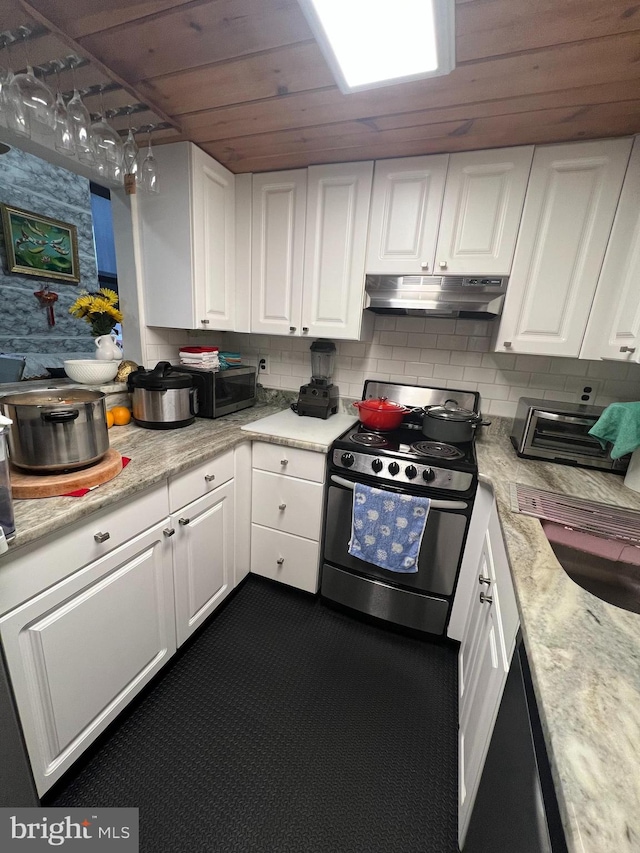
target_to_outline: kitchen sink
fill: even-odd
[[[513,484],[512,491],[512,507],[515,511],[538,517],[558,561],[569,577],[581,587],[606,602],[631,612],[640,613],[640,513],[630,510]]]

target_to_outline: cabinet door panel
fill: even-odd
[[[193,213],[193,258],[196,299],[196,328],[234,330],[235,232],[234,175],[199,149],[192,147]]]
[[[301,318],[307,176],[306,169],[253,176],[252,247],[252,331],[276,334],[291,334],[290,326],[300,333]]]
[[[580,350],[631,147],[629,138],[536,148],[512,272],[498,334],[496,350],[539,354],[577,356]]]
[[[38,791],[43,794],[167,660],[175,650],[175,636],[170,548],[162,532],[165,522],[75,574],[5,616],[0,624],[1,634]]]
[[[631,157],[595,297],[580,357],[592,359],[602,358],[636,362],[640,359],[640,142],[636,139]]]
[[[174,567],[176,610],[177,640],[179,646],[207,617],[232,589],[234,574],[234,484],[232,480],[208,495],[195,501],[172,517],[172,525],[176,531],[174,539]]]
[[[323,488],[321,484],[286,476],[254,470],[253,475],[252,502],[252,520],[261,525],[301,536],[310,539],[319,540],[321,523]]]
[[[303,334],[344,339],[358,339],[360,332],[363,308],[365,256],[373,164],[365,162],[312,167],[308,171],[307,217],[305,243],[302,324]]]
[[[433,272],[433,264],[448,161],[448,154],[430,156],[376,161],[373,187],[369,236],[366,261],[366,273],[386,273],[427,274]]]
[[[533,146],[455,154],[450,157],[436,255],[436,272],[443,270],[450,274],[475,274],[508,275],[510,272],[533,154]]]

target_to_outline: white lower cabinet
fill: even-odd
[[[471,589],[464,636],[459,650],[459,846],[463,847],[482,772],[515,645],[519,619],[509,566],[496,508],[494,502],[489,518],[476,569],[460,577],[459,583],[469,585]]]
[[[322,522],[325,456],[316,452],[282,447],[257,441],[253,446],[251,558],[251,572],[314,593],[319,589],[320,542]]]
[[[38,793],[43,794],[167,661],[176,648],[171,546],[165,534],[165,520],[11,611],[0,620],[0,632]]]
[[[181,645],[233,589],[235,572],[234,525],[234,482],[232,480],[208,494],[192,502],[171,517],[171,527],[175,532],[173,539],[173,555],[177,644]]]

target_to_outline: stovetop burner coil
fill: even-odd
[[[448,444],[434,441],[421,441],[413,444],[412,449],[421,456],[451,460],[462,458],[466,454],[458,448]]]
[[[359,432],[351,435],[351,440],[356,443],[369,447],[376,448],[383,448],[389,445],[388,439],[378,433],[368,432]]]

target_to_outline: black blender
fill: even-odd
[[[297,404],[294,408],[298,415],[325,419],[338,412],[339,390],[332,382],[336,350],[336,346],[332,341],[324,339],[318,339],[310,345],[312,374],[311,381],[300,388]]]

